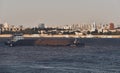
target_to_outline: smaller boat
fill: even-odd
[[[5,42],[5,45],[12,46],[10,47],[17,46],[84,46],[84,43],[80,43],[77,39],[78,38],[59,38],[55,37],[57,38],[53,37],[47,38],[43,37],[39,38],[34,38],[24,39],[23,34],[14,34],[11,38],[11,39]]]

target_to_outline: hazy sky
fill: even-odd
[[[57,26],[62,25],[78,24],[83,23],[91,23],[95,21],[98,23],[108,23],[113,22],[117,25],[120,24],[120,0],[0,0],[0,19],[2,23],[6,21],[11,24],[18,25],[24,24],[22,25],[27,26],[35,26],[42,22],[46,23],[45,24],[50,26],[53,25]]]

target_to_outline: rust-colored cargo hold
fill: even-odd
[[[42,38],[40,39],[39,39],[35,41],[35,45],[43,45],[56,46],[63,46],[72,45],[74,43],[74,39],[72,38]]]

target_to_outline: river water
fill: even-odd
[[[85,45],[84,47],[71,47],[65,46],[67,47],[58,46],[60,47],[42,46],[21,46],[9,47],[4,45],[3,42],[4,41],[0,42],[0,73],[120,73],[120,39],[102,39],[98,38],[90,39],[85,38],[83,39],[78,39],[82,42],[86,44]]]

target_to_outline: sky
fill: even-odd
[[[115,23],[116,25],[120,25],[120,0],[0,0],[0,23],[8,22],[8,23],[13,25],[17,25],[32,26],[36,26],[41,23],[45,23],[48,26],[59,26],[75,24],[81,24],[85,23],[90,24],[94,22],[94,21],[98,24],[107,24],[111,22]]]

